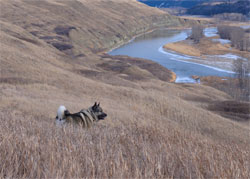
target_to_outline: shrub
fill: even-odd
[[[243,50],[248,51],[249,49],[250,41],[245,32],[244,29],[240,28],[241,27],[228,26],[222,25],[224,26],[218,26],[218,33],[222,39],[227,39],[231,40],[231,45],[236,48],[243,51]]]

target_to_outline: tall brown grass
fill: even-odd
[[[89,1],[31,1],[0,1],[1,32],[0,37],[1,45],[0,52],[1,56],[0,99],[0,178],[219,178],[250,178],[249,126],[222,117],[214,112],[208,111],[207,108],[211,102],[228,100],[229,96],[224,93],[207,86],[194,84],[175,84],[167,83],[171,73],[153,62],[125,57],[105,57],[94,54],[101,50],[108,49],[129,40],[132,36],[159,26],[166,26],[178,25],[184,21],[156,9],[148,7],[132,0],[107,1],[103,0]],[[60,127],[54,124],[55,113],[58,106],[63,104],[72,112],[88,107],[96,100],[101,101],[101,105],[108,116],[107,120],[98,123],[88,130],[77,127],[68,126]],[[73,50],[60,51],[52,46],[53,43],[73,45]],[[73,27],[72,31],[63,33],[57,31],[59,26],[68,27]]]
[[[74,127],[70,126],[60,127],[54,125],[48,120],[44,120],[44,116],[37,116],[36,118],[24,117],[20,114],[7,113],[9,117],[5,116],[1,116],[0,129],[0,177],[15,178],[89,178],[250,178],[250,152],[248,146],[242,146],[240,147],[236,144],[229,145],[215,142],[193,132],[182,130],[176,127],[164,125],[154,122],[149,125],[145,125],[135,122],[114,127],[99,123],[87,131],[79,127]]]

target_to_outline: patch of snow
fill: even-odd
[[[188,60],[193,58],[192,57],[185,55],[177,54],[174,52],[169,50],[169,52],[165,51],[163,47],[161,47],[157,50],[160,52],[168,55],[172,57],[171,60],[173,58],[174,59],[175,58]]]
[[[175,83],[196,83],[196,82],[193,78],[187,77],[177,77]]]
[[[212,39],[213,42],[220,42],[222,44],[230,44],[232,42],[230,40],[224,39]]]
[[[219,55],[214,55],[210,57],[214,57],[223,58],[230,59],[234,60],[241,59],[245,61],[247,61],[247,59],[236,55],[235,54],[227,53],[229,54]]]

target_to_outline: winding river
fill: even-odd
[[[178,30],[160,29],[140,36],[132,40],[128,43],[113,50],[108,53],[111,55],[126,55],[131,57],[135,57],[147,59],[154,61],[171,70],[176,73],[177,77],[176,82],[183,83],[191,83],[195,81],[191,77],[192,75],[203,76],[218,76],[225,77],[232,76],[232,72],[209,66],[192,62],[187,61],[183,61],[183,59],[189,59],[193,57],[183,55],[168,51],[163,50],[163,45],[174,42],[180,41],[186,39],[191,32],[191,30]],[[213,34],[216,30],[213,28],[207,28],[205,33],[209,34]]]

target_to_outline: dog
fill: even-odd
[[[67,110],[65,106],[60,106],[58,109],[56,119],[56,124],[61,125],[67,123],[77,124],[83,126],[81,127],[87,128],[91,127],[94,122],[99,122],[97,121],[104,120],[107,116],[107,114],[103,112],[102,108],[100,106],[100,102],[98,105],[95,101],[95,104],[89,108],[87,109],[82,109],[80,112],[76,113],[71,113]]]

